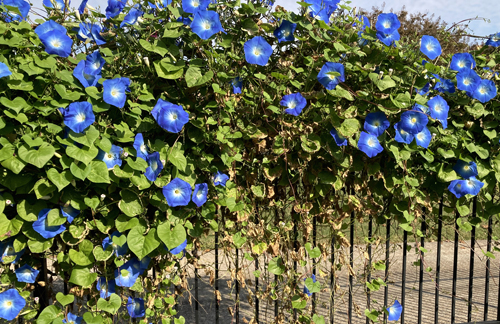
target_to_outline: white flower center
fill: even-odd
[[[434,109],[435,109],[436,112],[440,112],[442,109],[441,105],[436,105]]]
[[[76,116],[75,120],[76,118],[76,121],[80,123],[85,121],[86,119],[86,118],[85,114],[81,113],[80,113]]]
[[[113,154],[109,153],[107,155],[108,160],[109,159],[113,159]]]
[[[283,33],[284,36],[287,37],[290,35],[290,31],[289,30],[285,30]]]
[[[111,91],[111,95],[114,97],[118,96],[119,92],[119,90],[115,88],[114,87]]]
[[[32,273],[30,269],[28,268],[23,270],[23,274],[31,274]]]
[[[141,144],[140,147],[140,151],[144,153],[147,151],[146,146],[145,144]]]
[[[328,75],[328,76],[331,80],[335,80],[336,76],[334,75],[330,75],[332,74]]]
[[[169,115],[169,119],[172,121],[174,121],[178,119],[178,117],[176,113],[172,113]]]
[[[199,1],[192,1],[191,3],[193,7],[197,8],[200,4]]]
[[[461,184],[457,184],[456,186],[458,190],[459,189],[461,188]]]
[[[479,91],[481,94],[486,94],[487,92],[487,90],[483,87],[481,87],[480,86]]]
[[[417,120],[414,116],[412,119],[411,117],[411,123],[414,124],[418,121]]]
[[[296,101],[294,100],[290,101],[288,104],[288,108],[293,109],[296,107]]]
[[[94,69],[96,69],[97,70],[100,66],[101,65],[97,62],[93,64]]]
[[[202,198],[203,197],[203,193],[200,189],[200,191],[198,191],[197,196],[198,198]]]
[[[175,189],[174,191],[174,195],[179,196],[181,194],[181,190],[179,189]]]
[[[61,46],[61,42],[58,40],[53,40],[51,43],[52,47],[57,48],[59,48]]]
[[[151,169],[154,171],[156,171],[158,167],[158,165],[157,161],[153,160],[152,162],[151,160]]]
[[[4,307],[7,308],[11,308],[13,306],[13,302],[11,301],[5,301],[4,303]]]
[[[390,22],[389,21],[385,21],[383,24],[384,27],[386,28],[390,28],[391,26]]]
[[[367,144],[371,147],[377,146],[376,145],[376,141],[372,138],[370,138],[367,142]]]
[[[433,45],[430,43],[429,42],[426,46],[427,50],[429,51],[433,51]]]
[[[458,64],[459,67],[461,68],[465,66],[464,62],[462,61],[461,60]]]
[[[421,133],[417,135],[417,138],[422,141],[423,140],[425,139],[425,135]]]
[[[470,84],[470,79],[466,78],[465,80],[464,78],[463,84],[467,86]]]
[[[462,168],[466,171],[467,171],[471,168],[467,165]]]
[[[256,56],[260,56],[261,54],[261,49],[257,47],[255,49],[254,47],[253,54]]]
[[[206,30],[210,30],[211,29],[211,25],[209,21],[205,20],[204,20],[201,25],[202,25],[202,28]]]

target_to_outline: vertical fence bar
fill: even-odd
[[[387,219],[386,224],[386,245],[385,272],[384,280],[387,284],[388,279],[389,271],[390,245],[390,219]],[[388,308],[388,285],[386,284],[384,288],[384,308]],[[384,322],[387,322],[387,314],[388,313],[384,312]]]
[[[435,290],[435,300],[434,323],[438,324],[439,318],[438,313],[439,315],[439,298],[440,288],[439,286],[440,278],[441,244],[442,240],[442,224],[443,202],[443,197],[441,197],[438,214],[438,218],[437,249],[436,271],[435,284],[436,285]]]
[[[49,306],[48,285],[49,287],[48,279],[47,266],[47,262],[46,258],[39,258],[40,266],[38,278],[45,283],[43,286],[37,283],[35,285],[34,293],[34,297],[39,297],[39,303],[40,307],[39,309],[39,313],[47,307]]]
[[[491,273],[490,268],[491,262],[490,258],[487,258],[486,265],[485,286],[484,310],[484,321],[487,321],[488,316],[489,298],[489,278]],[[492,229],[492,221],[493,217],[491,215],[488,220],[487,239],[487,252],[491,252]]]
[[[351,268],[353,268],[353,264],[354,244],[354,229],[355,215],[354,211],[351,212],[350,223],[350,244],[349,263]],[[348,323],[351,324],[352,322],[352,318],[353,296],[353,277],[350,271],[349,272],[349,292],[348,319]],[[352,190],[352,194],[354,194],[354,190]]]
[[[423,286],[424,264],[424,251],[420,250],[420,256],[419,279],[419,283],[418,306],[418,318],[417,323],[420,324],[422,323],[422,312],[423,314],[422,308]],[[426,231],[426,225],[425,214],[422,214],[422,219],[421,230],[422,234],[420,246],[422,248],[424,248]]]
[[[373,217],[371,213],[369,217],[368,230],[368,237],[369,241],[368,248],[368,257],[367,278],[367,282],[371,282],[371,276],[372,254],[372,249],[371,245],[372,233]],[[366,288],[367,300],[367,309],[370,310],[371,298],[371,290],[368,288]],[[366,324],[370,324],[370,320],[367,316],[366,319]]]
[[[334,274],[335,262],[335,256],[334,258],[335,250],[335,237],[336,236],[332,235],[331,246],[331,264],[330,285],[330,324],[334,324],[334,316],[335,310],[334,308],[335,304],[334,300],[335,278]]]
[[[403,308],[400,319],[401,319],[401,324],[404,324],[405,306],[406,283],[406,273],[407,251],[407,239],[408,235],[407,231],[404,231],[403,236],[403,245],[402,276],[402,283],[401,300],[401,304]]]
[[[470,254],[469,277],[469,283],[468,306],[468,322],[471,322],[472,304],[473,285],[474,273],[475,246],[475,238],[476,226],[472,226],[471,237],[471,249]],[[476,217],[477,207],[477,197],[474,197],[473,200],[472,217]]]
[[[295,218],[293,213],[292,212],[293,228],[293,232],[294,242],[293,244],[295,253],[298,253],[298,248],[299,250],[298,243],[298,236],[297,221]],[[297,274],[297,262],[298,261],[294,260],[293,265],[293,267],[295,275]],[[293,317],[294,323],[297,319],[297,311],[294,307],[293,313]],[[297,282],[294,278],[294,288],[297,284]]]
[[[313,215],[313,248],[316,247],[317,241],[317,217],[314,217]],[[315,315],[316,307],[316,297],[317,293],[314,293],[312,296],[312,311],[311,315],[312,317],[314,313]],[[312,272],[315,277],[316,275],[316,269],[317,263],[316,259],[313,259],[313,270]]]
[[[454,247],[454,259],[453,264],[452,295],[451,318],[451,324],[455,324],[455,316],[456,298],[456,294],[457,288],[456,290],[457,277],[458,255],[458,242],[459,238],[458,231],[458,226],[457,221],[459,217],[459,215],[458,211],[456,211],[455,223],[454,230],[455,228]]]
[[[193,253],[197,261],[195,262],[194,273],[194,277],[195,297],[195,324],[199,324],[199,295],[198,276],[198,267],[197,269],[198,253],[197,248],[196,248]]]
[[[236,318],[235,321],[236,324],[239,324],[239,291],[240,293],[238,277],[239,265],[239,261],[238,259],[239,255],[239,251],[240,250],[236,249],[235,262],[236,271],[235,286],[236,290],[235,292],[236,296],[235,313]]]
[[[255,320],[257,324],[259,324],[259,300],[257,294],[259,290],[259,278],[255,276]],[[256,205],[255,224],[259,224],[259,210],[257,206]],[[259,264],[258,255],[255,259],[255,271],[259,271]]]
[[[218,324],[219,322],[219,304],[218,300],[219,286],[218,282],[219,276],[219,231],[215,232],[215,284],[215,323]]]

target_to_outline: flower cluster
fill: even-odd
[[[479,193],[480,189],[484,186],[484,183],[476,179],[478,175],[477,166],[475,162],[467,162],[459,159],[453,168],[457,174],[465,179],[461,179],[453,180],[448,187],[448,190],[454,194],[458,199],[468,194],[475,196]]]
[[[66,28],[52,20],[49,20],[44,23],[38,26],[35,30],[35,32],[39,37],[44,46],[47,53],[57,55],[61,57],[68,57],[71,53],[73,42],[67,34]]]

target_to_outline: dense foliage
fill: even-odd
[[[312,222],[329,225],[339,247],[348,245],[342,221],[354,213],[359,220],[370,214],[380,223],[390,218],[417,238],[422,215],[433,218],[442,198],[448,212],[458,210],[460,227],[464,232],[499,212],[497,183],[500,179],[499,126],[500,106],[496,90],[499,34],[491,37],[487,44],[467,54],[442,54],[440,40],[430,35],[398,42],[400,22],[394,13],[381,13],[375,22],[353,14],[350,8],[335,1],[303,1],[303,13],[288,12],[267,2],[211,1],[136,2],[130,6],[116,0],[109,0],[104,14],[84,5],[74,11],[63,0],[45,1],[47,17],[29,25],[24,0],[4,0],[0,25],[0,160],[1,164],[0,235],[3,267],[0,317],[9,321],[19,316],[42,323],[72,322],[115,323],[117,319],[141,318],[147,322],[182,323],[174,308],[178,294],[187,289],[187,266],[179,267],[184,257],[189,265],[196,264],[201,239],[214,230],[222,234],[221,246],[230,253],[235,248],[244,248],[247,261],[265,254],[273,257],[264,267],[278,279],[255,295],[263,300],[280,300],[279,322],[289,322],[295,309],[300,322],[321,323],[323,317],[305,312],[309,297],[325,287],[321,279],[311,276],[313,261],[331,257],[328,244],[311,245]],[[54,272],[72,287],[69,295],[54,292],[55,304],[36,302],[32,292],[47,283],[47,259]],[[476,218],[468,218],[470,202],[475,195],[479,206]],[[382,315],[388,305],[365,311],[372,320]],[[378,277],[367,285],[373,291],[385,283]],[[232,278],[244,282],[243,272],[234,272]],[[290,233],[295,224],[300,234],[296,239]],[[374,262],[367,271],[381,267]],[[335,268],[346,266],[339,260]],[[293,269],[294,260],[302,267]]]

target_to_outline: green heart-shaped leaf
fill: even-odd
[[[74,295],[71,294],[67,295],[62,294],[64,293],[59,292],[56,294],[56,298],[59,303],[61,303],[62,306],[65,306],[69,304],[73,303],[74,299],[75,299]]]
[[[64,171],[60,173],[54,168],[47,170],[47,176],[57,187],[59,191],[60,191],[68,185],[69,185],[72,179],[73,179],[73,175],[71,174],[70,170],[64,170]]]
[[[88,165],[83,163],[78,164],[78,165],[73,162],[72,162],[70,166],[70,170],[73,175],[74,176],[79,179],[84,180],[86,179],[89,174],[91,170],[91,166],[89,163]]]
[[[105,250],[103,250],[102,246],[96,246],[93,251],[93,254],[97,262],[98,261],[106,261],[113,255],[113,251],[111,247],[109,247]]]
[[[186,231],[184,227],[180,224],[176,225],[171,231],[169,222],[166,222],[158,226],[158,235],[160,239],[164,242],[169,250],[174,248],[182,244],[186,239]]]
[[[27,145],[21,146],[18,151],[19,157],[26,162],[34,165],[39,168],[41,168],[51,159],[55,152],[55,148],[51,145],[47,143],[43,143],[38,149],[29,149]]]
[[[116,294],[111,294],[109,301],[104,300],[106,299],[101,298],[98,300],[97,305],[98,310],[102,310],[111,314],[116,314],[121,305],[121,298]]]
[[[83,318],[86,324],[99,324],[103,323],[103,318],[102,316],[98,314],[94,316],[92,313],[88,312],[87,312],[83,314]]]

